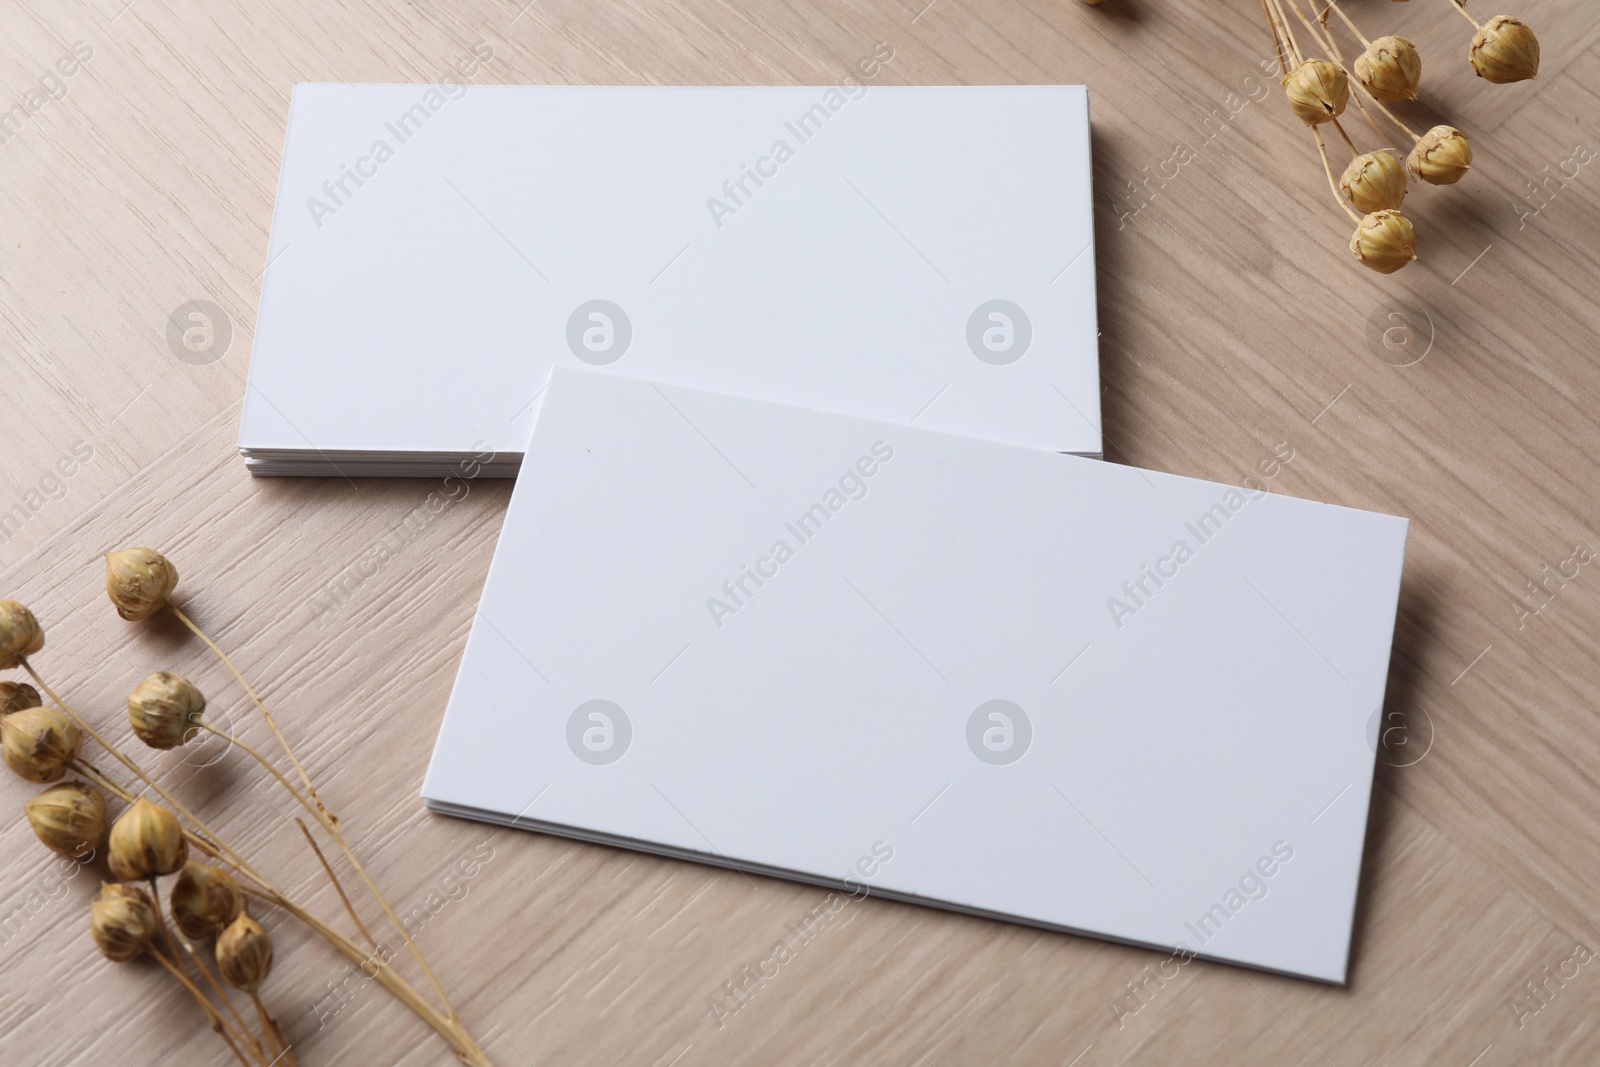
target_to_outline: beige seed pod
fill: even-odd
[[[108,862],[112,874],[121,881],[136,881],[150,877],[174,873],[182,867],[187,859],[188,846],[177,817],[170,810],[140,797],[115,822],[111,830],[108,851]]]
[[[1374,40],[1354,62],[1354,74],[1373,96],[1382,100],[1410,100],[1416,98],[1421,72],[1421,58],[1414,44],[1406,38],[1395,36],[1384,36]]]
[[[1366,267],[1383,274],[1392,274],[1416,259],[1415,250],[1416,239],[1413,225],[1396,210],[1380,210],[1366,215],[1359,224],[1350,246],[1357,259]]]
[[[179,579],[175,566],[160,553],[148,548],[130,548],[106,555],[107,575],[106,586],[108,594],[121,617],[131,621],[139,621],[167,607],[168,599]]]
[[[21,665],[22,658],[40,651],[44,644],[44,636],[36,618],[28,608],[13,600],[0,599],[0,669],[12,669]]]
[[[1532,30],[1524,23],[1515,18],[1499,14],[1482,25],[1473,38],[1469,54],[1470,63],[1478,76],[1493,83],[1504,84],[1537,78],[1540,64],[1540,45]]]
[[[1473,157],[1470,142],[1460,130],[1446,125],[1439,125],[1432,128],[1417,141],[1407,160],[1407,169],[1411,176],[1435,185],[1445,185],[1457,183],[1470,169]]]
[[[177,747],[185,743],[200,731],[199,718],[205,707],[205,699],[198,689],[186,679],[172,672],[159,670],[142,681],[129,694],[126,701],[130,723],[136,735],[148,746],[163,750]]]
[[[1400,208],[1407,191],[1407,178],[1400,160],[1390,151],[1380,150],[1359,156],[1352,160],[1339,182],[1340,189],[1355,208],[1364,213]]]
[[[16,711],[0,720],[0,744],[5,762],[13,771],[26,780],[41,783],[55,782],[63,776],[69,763],[76,755],[81,739],[78,729],[69,717],[56,708],[36,707]]]
[[[241,914],[219,934],[216,946],[216,956],[219,968],[225,980],[235,988],[254,994],[270,973],[273,956],[272,943],[265,930],[246,914]]]
[[[77,859],[86,859],[99,848],[105,837],[107,822],[107,803],[103,793],[86,783],[75,781],[54,785],[25,802],[25,813],[29,824],[40,841],[52,850]]]
[[[1291,109],[1308,125],[1316,125],[1330,121],[1344,112],[1349,96],[1348,76],[1342,66],[1324,59],[1311,59],[1305,61],[1285,77],[1283,82]]]
[[[41,701],[39,693],[32,685],[7,681],[0,683],[0,717],[22,709],[40,706]]]
[[[174,886],[171,896],[171,910],[175,921],[184,934],[192,940],[202,940],[220,932],[236,920],[244,911],[245,899],[243,892],[227,872],[218,867],[191,862],[185,865]]]
[[[150,896],[141,888],[122,884],[104,883],[99,897],[91,906],[91,935],[103,954],[112,961],[125,962],[136,958],[152,943],[157,933],[159,917]]]

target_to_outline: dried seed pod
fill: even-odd
[[[1364,266],[1383,274],[1392,274],[1415,259],[1415,232],[1410,222],[1396,210],[1381,210],[1367,214],[1358,227],[1351,241],[1351,250]]]
[[[1478,76],[1493,83],[1502,84],[1532,79],[1538,76],[1540,61],[1540,45],[1532,30],[1524,23],[1515,18],[1499,14],[1482,25],[1473,38],[1469,54],[1470,63]]]
[[[253,995],[268,976],[271,969],[273,953],[271,940],[263,928],[246,914],[241,914],[219,934],[216,946],[216,958],[223,977],[233,987]]]
[[[1316,125],[1330,121],[1344,111],[1349,97],[1348,78],[1343,66],[1324,59],[1311,59],[1303,62],[1282,81],[1292,110],[1308,125]]]
[[[172,811],[139,797],[115,822],[110,833],[108,861],[111,872],[118,880],[135,881],[154,876],[174,873],[183,866],[187,858],[188,846],[178,820]]]
[[[42,630],[31,611],[17,601],[0,599],[0,669],[11,669],[20,666],[22,658],[37,652],[43,647],[44,641]]]
[[[158,928],[158,914],[150,897],[142,888],[121,884],[107,883],[102,885],[100,896],[91,906],[91,934],[103,954],[112,961],[125,962],[136,958],[154,941]]]
[[[1469,171],[1472,161],[1471,143],[1462,132],[1452,126],[1440,125],[1432,128],[1417,141],[1407,160],[1407,169],[1411,176],[1435,185],[1445,185],[1457,183]]]
[[[174,886],[171,896],[171,909],[175,922],[186,936],[194,940],[200,940],[218,933],[235,921],[244,912],[245,900],[243,892],[227,872],[218,867],[191,862],[185,865]]]
[[[1407,178],[1403,167],[1398,158],[1390,151],[1380,150],[1355,157],[1347,168],[1340,180],[1340,189],[1356,209],[1364,213],[1400,208],[1407,191]]]
[[[69,717],[56,708],[36,707],[16,711],[0,720],[0,744],[5,762],[17,774],[27,780],[40,783],[55,782],[63,776],[69,763],[76,755],[81,739],[78,729]]]
[[[175,567],[160,553],[148,548],[130,548],[106,555],[107,575],[106,586],[108,594],[121,617],[131,621],[141,620],[164,609],[179,578]]]
[[[126,701],[129,719],[136,736],[148,746],[158,749],[170,749],[184,744],[200,730],[199,719],[205,707],[205,699],[198,689],[182,676],[166,671],[158,671],[146,678],[129,693]]]
[[[39,693],[32,685],[7,681],[0,683],[0,716],[8,715],[14,711],[40,706],[41,702]]]
[[[1405,37],[1385,36],[1372,41],[1364,52],[1353,62],[1354,74],[1373,96],[1382,100],[1410,100],[1416,98],[1421,71],[1421,59],[1415,45]]]
[[[24,804],[28,822],[39,840],[52,850],[74,858],[85,859],[97,849],[105,838],[107,819],[107,803],[103,793],[86,783],[75,781],[55,785],[33,797]]]

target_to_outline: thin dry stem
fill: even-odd
[[[1267,18],[1275,48],[1275,56],[1279,65],[1281,75],[1286,78],[1288,74],[1288,66],[1285,56],[1286,52],[1283,41],[1279,34],[1277,22],[1267,0],[1261,0],[1263,11]]]
[[[1481,29],[1482,27],[1470,13],[1465,10],[1464,3],[1461,3],[1456,0],[1447,0],[1447,2],[1476,28]]]
[[[1277,29],[1283,35],[1289,46],[1291,56],[1296,66],[1305,61],[1304,57],[1299,48],[1298,43],[1282,7],[1282,0],[1271,0],[1277,22]]]
[[[318,859],[355,925],[372,947],[377,948],[377,941],[365,926],[353,907],[335,872],[303,821],[296,817],[295,822]]]
[[[459,1017],[441,983],[393,909],[343,837],[336,817],[331,814],[316,793],[305,771],[259,696],[222,650],[186,615],[176,606],[169,602],[169,607],[187,627],[199,637],[227,667],[254,702],[305,786],[305,796],[296,790],[258,753],[241,743],[242,748],[260,762],[323,827],[337,845],[403,941],[429,981],[451,1021],[458,1021]]]
[[[1357,157],[1361,154],[1347,133],[1343,128],[1341,123],[1336,118],[1332,120],[1332,124],[1335,128],[1352,153],[1352,155]]]
[[[295,756],[287,740],[277,726],[261,699],[228,657],[177,605],[168,602],[169,609],[212,650],[245,690],[257,707],[296,771],[307,793],[326,817],[336,824],[338,820],[326,808],[318,796],[307,774]]]
[[[1316,140],[1331,190],[1336,200],[1344,211],[1359,225],[1362,220],[1352,209],[1341,194],[1335,181],[1329,161],[1326,146],[1319,130],[1311,128]]]
[[[1361,32],[1350,17],[1339,6],[1337,0],[1328,0],[1321,18],[1325,23],[1326,13],[1331,10],[1338,14],[1341,19],[1352,33],[1362,44],[1364,48],[1370,47],[1371,43]]]
[[[271,1049],[275,1049],[277,1054],[272,1063],[284,1067],[297,1067],[297,1060],[290,1051],[291,1047],[277,1022],[268,1012],[256,992],[250,995],[265,1036]]]
[[[229,1031],[226,1021],[200,990],[178,966],[159,951],[153,948],[148,951],[193,997],[205,1013],[214,1031],[218,1033],[241,1063],[248,1067],[270,1064],[257,1048],[255,1061],[249,1060],[240,1049],[233,1034]]]

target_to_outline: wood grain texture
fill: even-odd
[[[80,41],[93,55],[0,134],[0,382],[0,594],[30,603],[49,629],[39,667],[74,703],[121,731],[122,694],[157,667],[189,673],[251,742],[268,740],[227,678],[171,620],[129,626],[103,600],[98,554],[129,543],[160,546],[178,562],[189,608],[259,684],[396,905],[426,915],[418,936],[497,1064],[1296,1064],[1592,1064],[1600,1061],[1600,960],[1549,980],[1579,945],[1600,949],[1599,568],[1545,578],[1596,531],[1600,164],[1560,172],[1578,145],[1600,150],[1600,24],[1575,0],[1518,0],[1544,44],[1544,76],[1535,84],[1489,87],[1466,69],[1467,25],[1440,0],[1346,0],[1368,34],[1403,33],[1422,46],[1426,97],[1403,111],[1417,127],[1448,120],[1474,136],[1478,162],[1460,187],[1411,192],[1422,260],[1389,280],[1355,267],[1312,146],[1257,65],[1272,54],[1255,0],[1200,4],[1015,0],[469,0],[456,4],[210,0],[0,0],[0,106],[24,99]],[[811,84],[837,81],[881,40],[894,49],[883,83],[1083,82],[1091,85],[1107,456],[1119,462],[1238,482],[1283,443],[1294,450],[1272,489],[1413,517],[1387,707],[1410,742],[1379,762],[1349,988],[1337,989],[1096,942],[869,899],[849,906],[720,1026],[707,1004],[822,900],[821,890],[426,815],[416,795],[511,487],[484,481],[402,542],[394,530],[435,488],[427,481],[251,480],[233,450],[289,95],[294,80],[434,81],[479,40],[495,50],[478,82]],[[97,869],[63,882],[17,815],[0,828],[0,1060],[34,1065],[224,1063],[221,1046],[157,971],[101,961],[85,934]],[[449,1063],[442,1042],[291,924],[272,922],[280,960],[267,992],[304,1063]],[[326,914],[338,907],[302,842],[247,763],[179,753],[155,758],[181,790]],[[231,347],[208,366],[178,361],[164,339],[167,315],[193,298],[216,302],[232,321]],[[1430,348],[1411,366],[1368,341],[1392,300]],[[353,563],[380,538],[400,545],[378,571],[351,579]],[[476,850],[492,854],[470,881],[451,880],[455,860]],[[330,613],[311,607],[343,575],[350,590]],[[1,800],[16,814],[30,789],[8,777]]]

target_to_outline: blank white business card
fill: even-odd
[[[240,432],[239,447],[256,473],[445,471],[463,457],[494,453],[489,473],[513,473],[532,425],[536,396],[553,366],[584,367],[1086,455],[1101,453],[1088,101],[1082,86],[900,87],[856,80],[834,87],[623,87],[300,84],[294,89]]]
[[[1407,524],[1404,519],[958,436],[583,371],[556,370],[542,404],[423,789],[432,809],[635,848],[1339,982],[1344,979]]]

